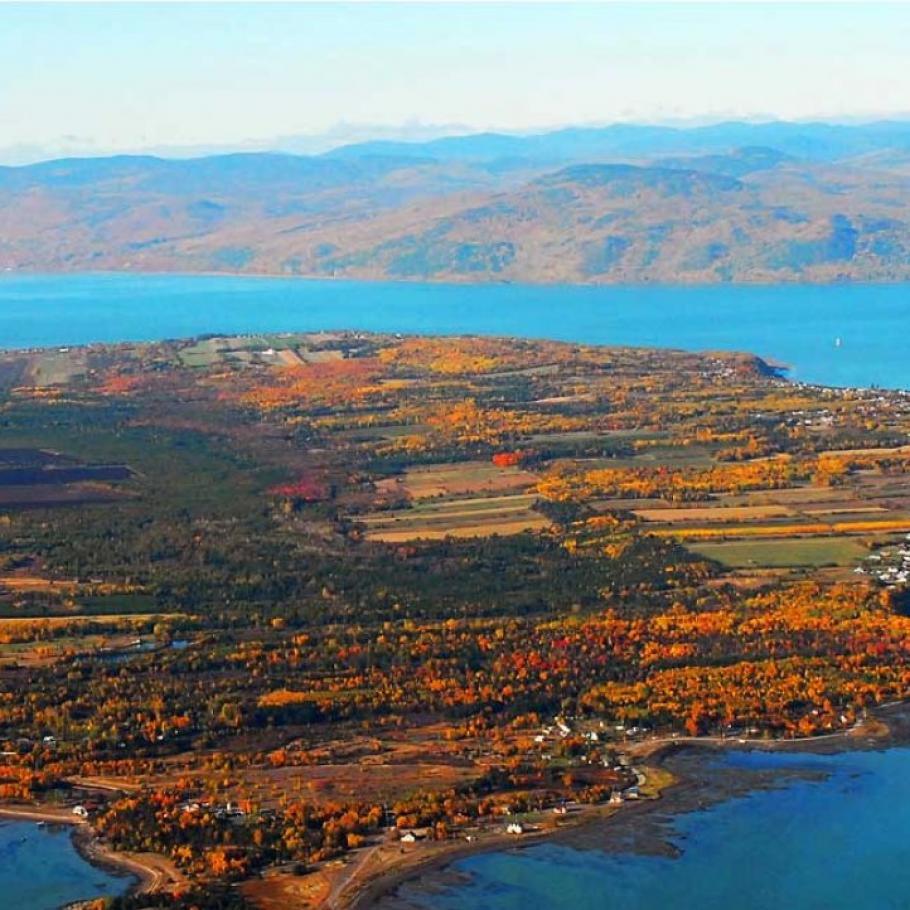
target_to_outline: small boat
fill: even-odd
[[[838,336],[835,340],[834,344],[836,348],[840,348],[842,345],[842,339]]]

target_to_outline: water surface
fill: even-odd
[[[910,388],[910,360],[905,353],[910,332],[910,285],[653,286],[619,287],[417,284],[209,276],[107,274],[103,275],[26,276],[0,275],[0,347],[25,347],[185,337],[199,334],[313,330],[337,328],[406,333],[469,333],[524,336],[594,343],[750,351],[792,365],[792,377],[832,385]]]
[[[126,892],[135,879],[129,876],[118,876],[93,866],[81,857],[73,845],[70,828],[62,826],[39,828],[35,823],[0,821],[0,906],[6,910],[55,910],[70,902],[109,895],[116,896]]]

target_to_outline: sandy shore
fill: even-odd
[[[130,889],[130,894],[148,894],[164,890],[171,885],[183,882],[185,878],[167,858],[157,854],[143,853],[139,854],[114,851],[95,837],[86,826],[74,832],[73,842],[76,848],[86,861],[97,867],[104,868],[119,874],[130,874],[138,880]]]
[[[20,820],[78,826],[87,824],[86,820],[72,814],[70,810],[47,807],[8,805],[0,806],[0,819]]]

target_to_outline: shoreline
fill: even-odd
[[[674,818],[761,790],[781,788],[794,780],[818,778],[826,772],[804,769],[747,770],[742,768],[712,769],[711,758],[733,751],[821,755],[896,748],[910,744],[910,703],[895,703],[871,711],[865,726],[821,737],[793,740],[746,741],[685,738],[640,743],[636,756],[641,763],[669,774],[671,778],[654,796],[609,809],[600,804],[574,824],[515,837],[499,833],[472,843],[444,844],[432,852],[367,876],[357,883],[358,866],[324,905],[329,910],[414,910],[415,905],[398,894],[401,887],[415,884],[423,895],[464,875],[452,866],[473,855],[522,850],[546,843],[609,852],[630,852],[674,857],[678,852],[667,836]]]
[[[910,702],[896,702],[875,708],[861,726],[823,736],[788,740],[747,740],[694,737],[659,738],[631,744],[626,753],[640,769],[662,772],[653,796],[615,806],[604,804],[582,808],[571,822],[529,831],[518,838],[496,829],[473,840],[431,842],[404,853],[398,842],[379,841],[344,866],[321,906],[329,910],[412,910],[413,905],[402,900],[397,890],[415,882],[423,892],[458,879],[463,873],[453,869],[455,863],[475,855],[527,849],[549,842],[575,848],[675,856],[677,851],[666,836],[674,818],[759,790],[786,786],[789,781],[823,773],[801,769],[746,770],[741,768],[715,769],[709,759],[732,751],[801,754],[830,754],[894,748],[910,744]],[[11,804],[0,806],[0,819],[69,826],[75,850],[91,866],[136,879],[126,893],[131,895],[155,893],[185,879],[165,857],[116,853],[94,834],[89,822],[61,808]],[[368,867],[379,856],[379,869]],[[79,908],[79,901],[67,907]]]
[[[708,804],[698,800],[702,784],[688,775],[666,767],[678,753],[687,753],[703,765],[705,754],[721,752],[722,748],[709,744],[698,746],[687,744],[668,746],[653,754],[653,765],[672,774],[672,780],[661,788],[657,795],[611,808],[602,804],[591,808],[585,817],[562,827],[523,835],[520,839],[504,834],[496,834],[473,843],[460,842],[456,847],[443,845],[432,854],[422,856],[367,879],[347,897],[343,888],[336,903],[326,903],[328,910],[413,910],[414,904],[400,896],[398,889],[414,883],[422,893],[430,893],[441,884],[456,881],[466,874],[453,868],[456,863],[472,856],[502,852],[515,852],[552,843],[583,849],[588,848],[610,850],[610,846],[604,846],[602,834],[608,832],[617,838],[639,837],[646,831],[646,852],[673,853],[664,842],[655,838],[656,829],[665,827],[663,816],[673,816],[704,807]],[[728,791],[718,791],[718,802],[740,793],[739,787]],[[596,833],[597,845],[592,844]]]
[[[704,281],[679,279],[659,281],[570,281],[534,280],[514,278],[476,280],[466,277],[460,280],[455,276],[440,279],[427,276],[389,278],[381,276],[371,277],[348,275],[333,275],[317,273],[255,272],[225,271],[206,269],[184,271],[168,269],[134,270],[129,268],[53,270],[39,271],[12,268],[0,272],[0,279],[7,277],[32,278],[36,277],[99,276],[176,277],[242,278],[307,282],[398,285],[407,286],[418,284],[458,287],[479,287],[500,286],[543,288],[564,286],[597,289],[626,288],[630,289],[672,287],[699,288],[772,288],[780,286],[839,287],[897,286],[910,284],[910,276],[899,278],[834,278],[822,281],[808,281],[799,276],[764,279],[729,281]]]
[[[76,851],[83,860],[91,866],[121,877],[131,876],[134,880],[126,893],[130,895],[154,893],[164,889],[169,883],[179,880],[179,876],[168,868],[168,861],[164,859],[159,863],[146,858],[118,852],[108,847],[94,832],[86,819],[71,815],[65,809],[56,810],[52,808],[5,805],[0,807],[0,822],[6,820],[48,825],[68,826],[71,830],[71,840]],[[79,907],[78,902],[67,906]]]

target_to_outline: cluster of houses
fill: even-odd
[[[228,802],[223,806],[217,806],[213,809],[210,803],[194,801],[188,801],[179,806],[180,811],[192,814],[196,814],[204,811],[211,812],[214,817],[221,819],[240,819],[245,817],[246,813],[236,804],[232,802]],[[264,817],[270,810],[265,810],[259,814]]]
[[[802,381],[795,381],[787,384],[794,390],[814,392],[823,391],[830,398],[837,398],[854,402],[856,415],[863,417],[878,417],[882,411],[882,407],[887,407],[897,414],[910,414],[910,393],[904,390],[885,390],[857,387],[832,388]],[[820,408],[811,410],[792,410],[786,423],[791,426],[822,427],[835,426],[838,417],[833,409]],[[761,418],[762,414],[754,414],[755,418]]]
[[[910,533],[905,537],[906,543],[897,546],[891,550],[875,553],[867,557],[868,567],[859,566],[853,571],[859,575],[869,575],[890,588],[895,588],[910,583]]]
[[[539,745],[543,745],[549,740],[564,740],[573,735],[582,737],[592,747],[593,754],[599,754],[601,750],[597,747],[605,740],[621,737],[625,740],[632,738],[649,734],[652,730],[647,726],[616,724],[612,731],[607,728],[605,721],[600,721],[600,731],[589,729],[577,732],[571,727],[569,719],[562,717],[556,717],[552,724],[542,726],[540,732],[534,736],[534,742]],[[611,767],[612,763],[609,756],[599,759],[605,767]],[[590,759],[582,755],[580,763],[589,763]],[[545,753],[542,757],[547,760],[553,757]]]
[[[246,817],[246,813],[236,803],[228,802],[222,806],[213,807],[208,802],[188,801],[179,806],[179,811],[193,814],[204,812],[210,812],[217,818],[222,819],[239,820]],[[73,815],[82,818],[88,818],[102,807],[99,802],[87,801],[74,806],[71,811]],[[274,810],[264,809],[259,814],[260,818],[274,817]]]
[[[565,738],[572,734],[572,729],[562,717],[557,717],[552,725],[544,725],[541,729],[541,733],[536,735],[534,738],[535,743],[541,744],[545,742],[547,738],[554,737]]]

